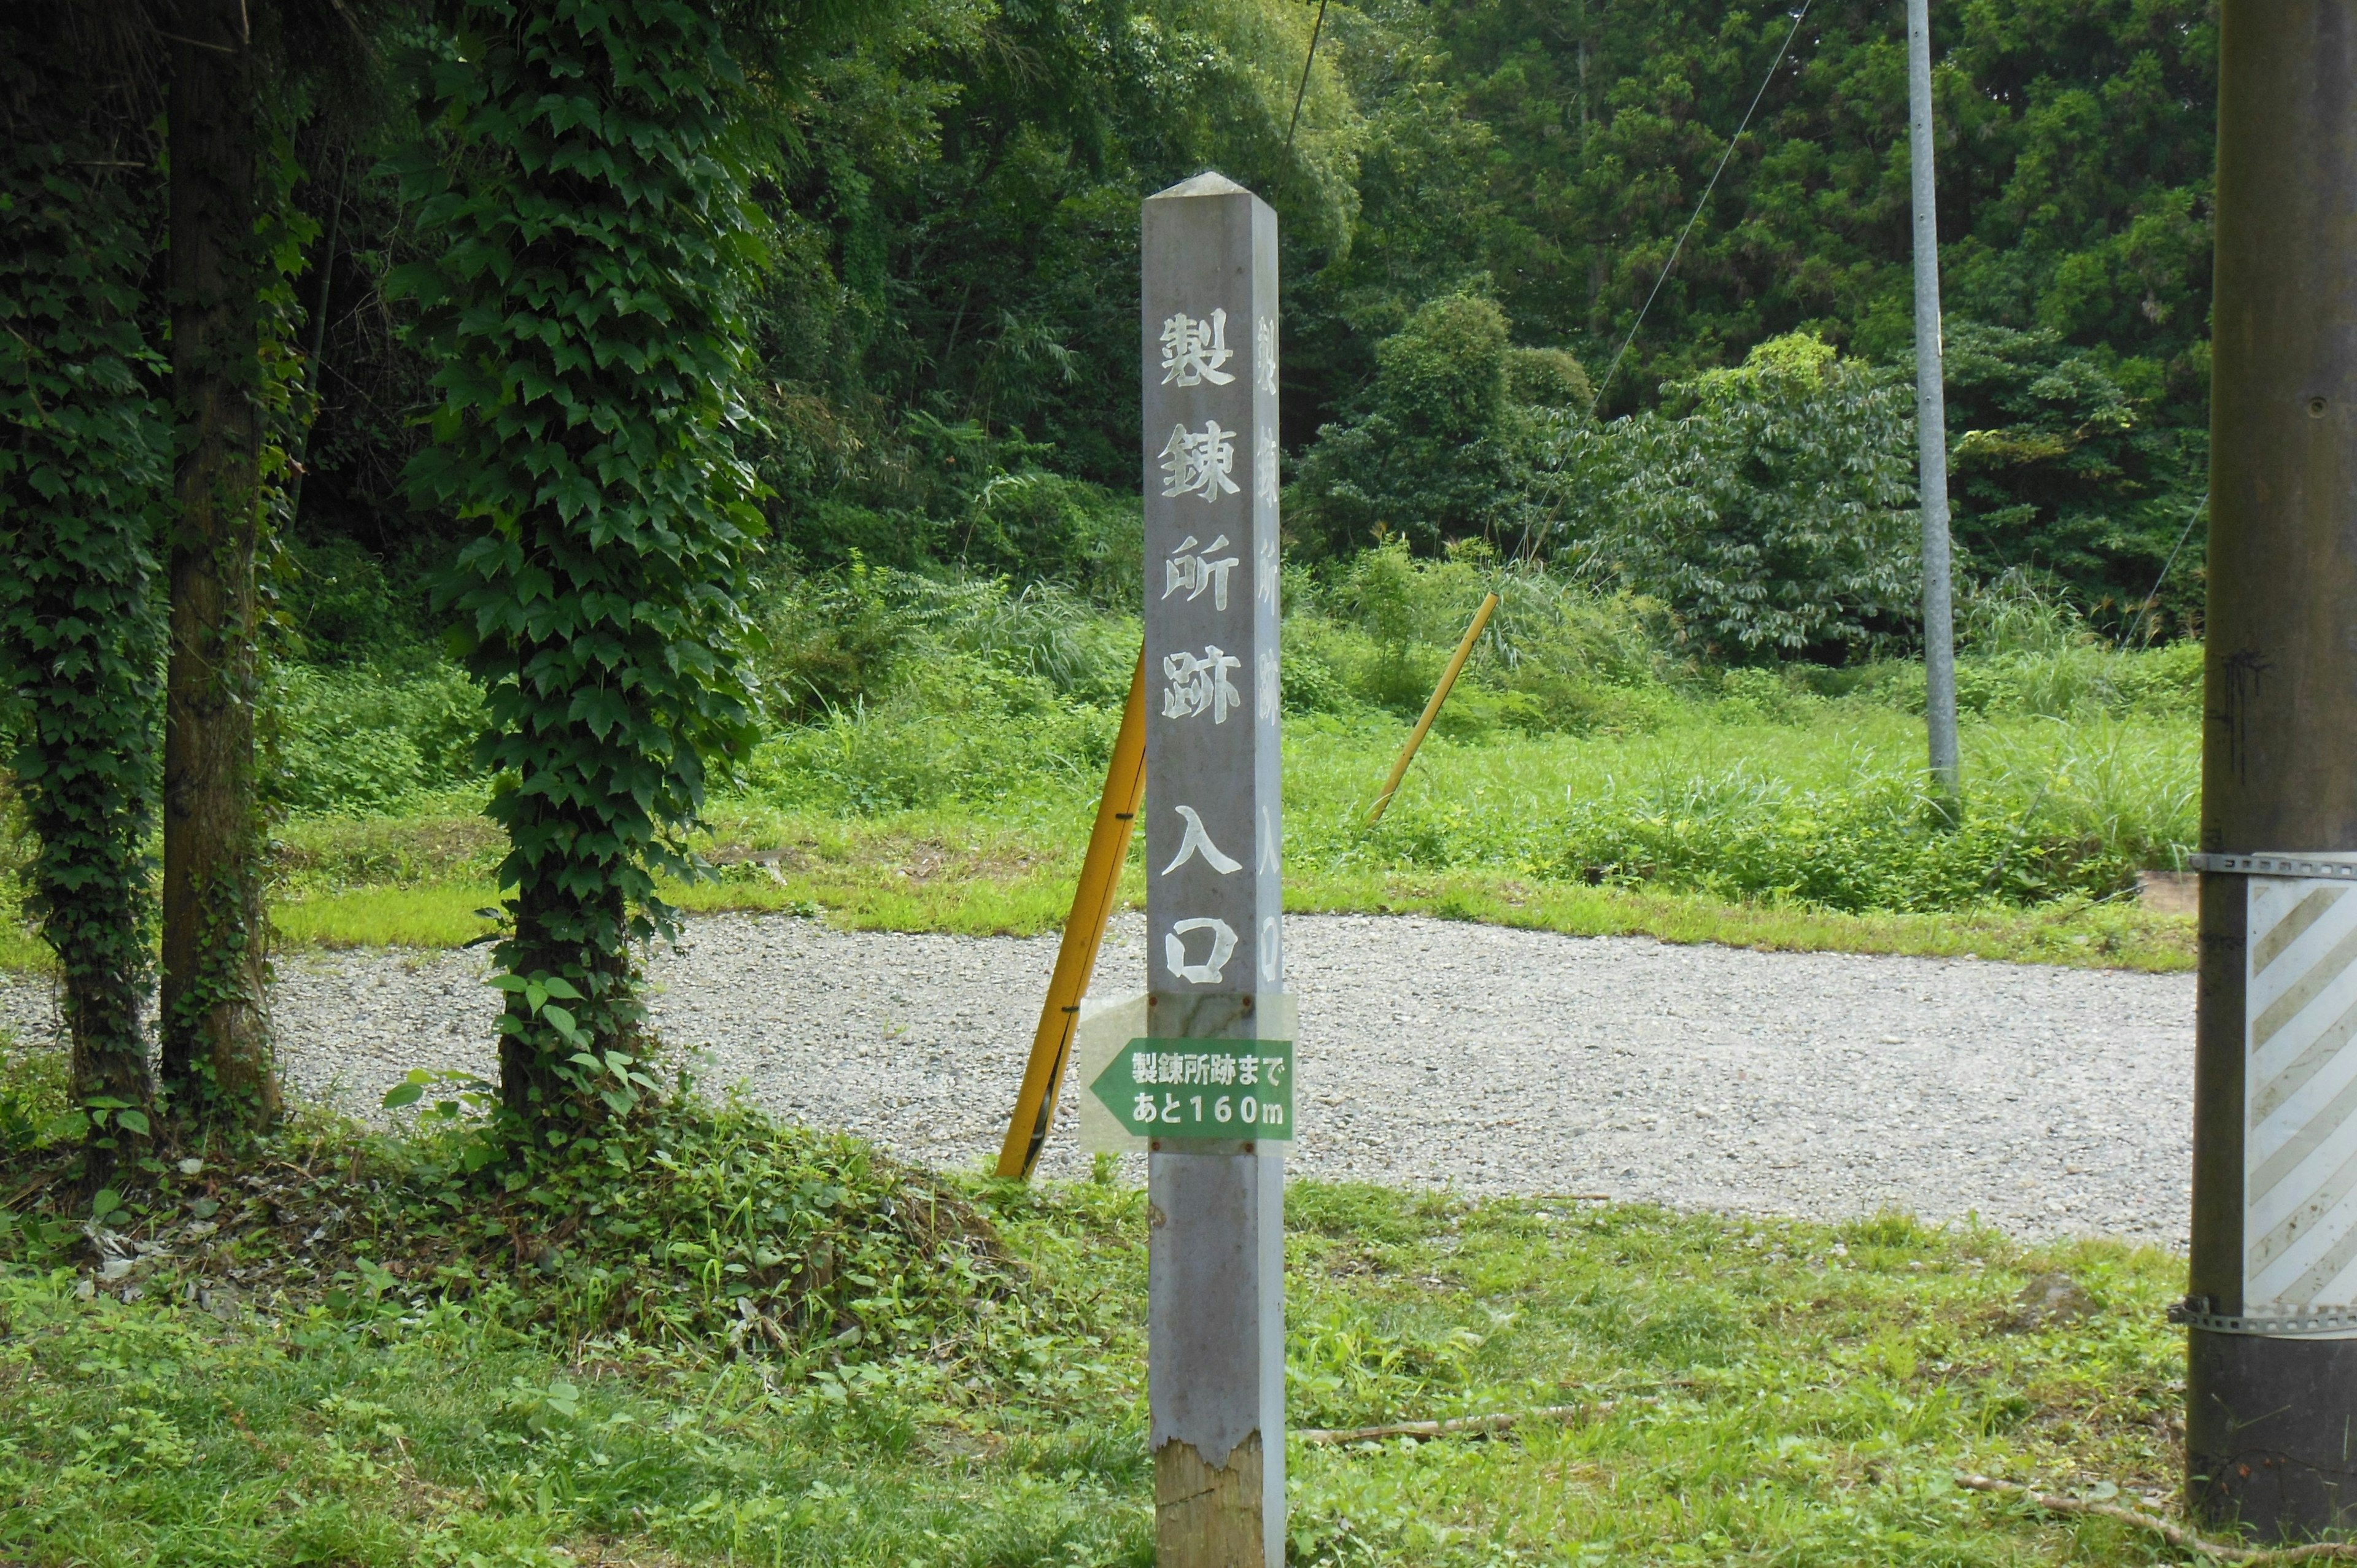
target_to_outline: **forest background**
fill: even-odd
[[[1940,8],[1936,46],[1952,461],[1977,806],[1961,840],[1925,832],[1909,715],[1919,711],[1904,48],[1897,8],[1824,0],[1807,8],[1502,0],[1331,7],[1305,76],[1316,7],[1249,0],[963,5],[867,12],[793,81],[762,201],[775,243],[744,317],[757,360],[744,453],[767,488],[754,669],[771,726],[719,832],[737,900],[775,895],[856,919],[1020,930],[1055,922],[1137,635],[1136,201],[1206,166],[1263,191],[1283,219],[1288,711],[1295,716],[1293,868],[1305,900],[1513,914],[1524,900],[1430,883],[1453,872],[1663,888],[1852,912],[2116,899],[2191,840],[2197,647],[2202,575],[2214,21],[2207,5],[1994,0]],[[279,559],[275,742],[291,932],[338,940],[395,918],[381,898],[348,925],[338,900],[382,880],[464,884],[396,924],[414,940],[471,937],[496,854],[462,832],[400,849],[333,819],[469,811],[479,701],[440,646],[428,585],[465,533],[404,486],[434,366],[384,283],[416,250],[392,179],[332,114],[296,133],[319,350],[306,475]],[[1356,826],[1392,748],[1486,587],[1507,600],[1441,730],[1478,756],[1422,769],[1381,834]],[[2050,942],[1966,932],[1958,950],[2119,950],[2117,933],[2067,924]]]
[[[1136,489],[1136,201],[1201,167],[1217,166],[1266,196],[1283,218],[1288,533],[1297,560],[1326,559],[1402,535],[1421,552],[1475,536],[1510,552],[1535,532],[1550,555],[1607,527],[1548,491],[1544,409],[1585,416],[1792,19],[1778,7],[1593,0],[1377,5],[1332,10],[1293,127],[1314,7],[1240,0],[971,4],[879,8],[797,87],[768,214],[780,225],[773,264],[752,308],[764,434],[749,453],[771,491],[772,559],[787,569],[948,564],[1069,584],[1124,603],[1135,580],[1126,500]],[[1986,0],[1939,10],[1940,187],[1959,558],[1977,578],[2018,567],[2115,628],[2148,594],[2205,483],[2214,24],[2204,4]],[[1670,388],[1797,331],[1873,365],[1904,371],[1911,357],[1903,31],[1891,6],[1823,0],[1811,8],[1595,413],[1603,418],[1662,408]],[[412,244],[391,181],[333,114],[315,113],[296,134],[296,202],[314,223],[305,293],[327,300],[316,422],[292,531],[302,652],[358,658],[426,623],[416,586],[451,547],[448,521],[413,508],[402,480],[429,372],[382,285]],[[2162,590],[2158,627],[2179,633],[2199,617],[2200,530]]]
[[[267,834],[268,900],[206,1027],[236,1031],[269,940],[462,942],[522,918],[504,890],[550,779],[627,756],[664,779],[653,807],[617,796],[594,924],[680,903],[780,905],[873,923],[1023,931],[1054,924],[1137,646],[1136,204],[1207,166],[1264,192],[1283,220],[1289,874],[1303,907],[1399,908],[1681,934],[2182,962],[2184,933],[2116,922],[2142,869],[2176,864],[2190,836],[2201,581],[2213,20],[2202,4],[1990,0],[1940,9],[1936,88],[1970,802],[1953,832],[1923,795],[1917,640],[1903,34],[1894,7],[1824,0],[1803,8],[1501,0],[1315,7],[1276,0],[633,11],[713,52],[669,88],[689,154],[646,174],[705,215],[683,232],[630,216],[622,263],[692,322],[661,342],[607,341],[531,295],[501,224],[578,199],[475,94],[501,91],[461,40],[532,14],[493,5],[265,7],[255,40],[256,451],[259,656],[248,698],[261,748],[258,815],[231,802],[217,841]],[[59,435],[42,400],[106,389],[120,438],[81,429],[87,462],[20,470],[11,486],[112,478],[115,542],[75,534],[83,569],[137,560],[166,390],[189,397],[179,283],[141,92],[171,34],[129,5],[9,68],[19,232],[12,419]],[[693,494],[597,477],[627,516],[692,520],[689,564],[627,588],[673,633],[630,659],[707,661],[618,739],[563,682],[526,699],[495,624],[529,625],[537,567],[498,540],[541,458],[484,413],[552,395],[515,368],[571,333],[592,357],[669,355]],[[31,827],[12,840],[54,945],[68,904],[119,975],[138,972],[139,811],[102,823],[122,918],[88,897],[77,790],[43,760],[41,688],[25,673],[16,714]],[[1424,764],[1379,831],[1360,824],[1384,758],[1485,591],[1505,600]],[[2059,924],[1840,932],[1787,918],[2030,908]],[[570,429],[629,427],[637,391],[601,383],[571,405],[554,380]],[[1587,887],[1704,897],[1704,912],[1562,902]],[[138,702],[141,617],[114,607],[124,701]],[[82,741],[135,807],[150,765]],[[58,625],[27,587],[10,634],[37,651]],[[527,756],[533,725],[572,725],[570,752]],[[170,836],[166,835],[166,991],[176,969]],[[584,621],[560,656],[608,659]],[[120,985],[109,1004],[127,1042],[137,1009]]]

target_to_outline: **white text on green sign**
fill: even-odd
[[[1118,1122],[1135,1135],[1160,1139],[1289,1141],[1293,1134],[1292,1041],[1286,1040],[1134,1038],[1110,1060],[1090,1089]]]

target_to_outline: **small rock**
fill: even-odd
[[[2022,1289],[2007,1316],[2006,1326],[2018,1331],[2031,1331],[2083,1322],[2095,1314],[2095,1304],[2081,1285],[2067,1273],[2056,1273],[2037,1276]]]

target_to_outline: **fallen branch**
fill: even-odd
[[[1959,1474],[1955,1478],[1959,1487],[1986,1493],[2019,1497],[2044,1509],[2060,1513],[2113,1519],[2156,1533],[2170,1545],[2227,1562],[2278,1563],[2329,1559],[2357,1562],[2357,1543],[2320,1542],[2287,1548],[2250,1548],[2209,1541],[2156,1514],[2131,1508],[2040,1492],[2023,1485],[1970,1474]]]
[[[1342,1444],[1402,1436],[1428,1437],[1466,1434],[1500,1433],[1525,1422],[1568,1420],[1607,1413],[1618,1407],[1621,1401],[1607,1401],[1579,1404],[1555,1406],[1524,1412],[1501,1412],[1434,1421],[1409,1422],[1348,1429],[1307,1429],[1291,1434],[1307,1444]]]

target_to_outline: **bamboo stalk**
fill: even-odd
[[[1486,595],[1399,756],[1383,788],[1371,810],[1366,825],[1371,828],[1379,822],[1469,656],[1477,639],[1501,600],[1495,592]]]
[[[1074,1036],[1081,1000],[1088,987],[1118,887],[1145,786],[1145,664],[1141,652],[1109,766],[1103,790],[1019,1093],[996,1171],[999,1176],[1028,1179],[1036,1167],[1053,1119]]]

